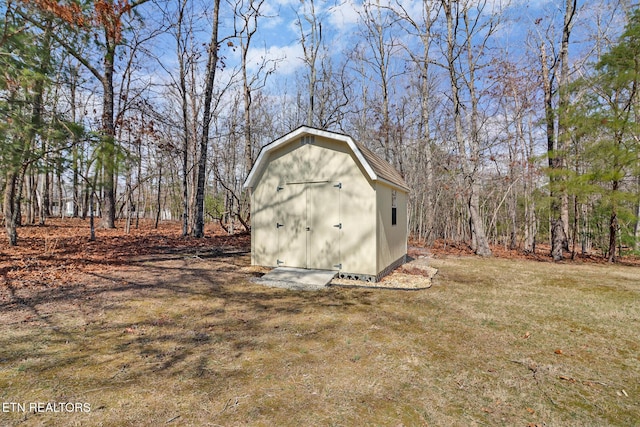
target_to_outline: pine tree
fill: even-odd
[[[617,257],[616,250],[620,236],[620,215],[628,217],[632,216],[632,206],[637,196],[626,183],[628,178],[639,173],[638,163],[640,127],[638,123],[640,71],[640,10],[636,10],[629,16],[629,21],[617,44],[608,52],[602,55],[595,67],[596,74],[590,79],[584,79],[578,83],[576,93],[581,92],[586,95],[575,104],[573,122],[579,133],[585,136],[583,154],[587,170],[583,177],[574,177],[573,182],[582,184],[593,194],[598,196],[601,207],[608,211],[608,244],[606,251],[608,260],[613,263]]]
[[[18,240],[17,228],[21,221],[21,211],[20,207],[24,177],[29,166],[38,160],[41,154],[35,146],[37,137],[42,135],[45,130],[43,97],[46,88],[50,83],[47,75],[52,62],[51,49],[51,39],[52,27],[50,21],[42,24],[43,31],[38,31],[26,26],[19,5],[15,9],[8,7],[0,26],[2,37],[0,41],[0,130],[0,167],[4,172],[4,187],[3,210],[5,226],[10,245],[16,245]]]

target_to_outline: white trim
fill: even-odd
[[[396,189],[404,193],[408,193],[410,192],[409,188],[401,186],[386,179],[382,178],[377,178],[378,183],[379,182],[387,185],[393,189]]]
[[[376,175],[372,167],[366,160],[363,154],[358,148],[354,141],[350,136],[305,126],[302,126],[287,134],[264,146],[261,150],[258,157],[244,183],[242,188],[253,188],[255,185],[255,177],[264,165],[263,164],[267,159],[270,152],[304,135],[312,135],[344,142],[347,144],[365,170],[369,178],[373,181],[379,181],[405,192],[409,190]]]

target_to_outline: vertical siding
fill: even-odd
[[[270,168],[266,168],[263,172],[255,188],[252,189],[251,204],[251,259],[253,265],[259,265],[275,267],[277,259],[278,237],[276,226],[277,188],[281,178]]]
[[[281,211],[283,205],[288,210],[298,211],[299,203],[306,203],[306,209],[313,209],[313,203],[322,203],[324,209],[336,199],[335,195],[312,196],[321,188],[333,192],[333,183],[341,182],[338,199],[331,207],[342,224],[336,249],[339,253],[343,272],[373,275],[377,274],[376,245],[376,195],[372,184],[361,169],[347,146],[343,143],[317,137],[313,144],[301,145],[299,141],[295,141],[273,152],[252,193],[252,263],[256,265],[275,266],[279,254],[286,250],[287,241],[282,241],[275,224],[287,215]],[[309,268],[326,268],[330,261],[320,254],[316,257],[309,257]],[[328,181],[328,185],[308,184],[314,187],[308,194],[312,195],[308,201],[298,193],[306,191],[305,182],[315,182]],[[276,192],[277,186],[287,186],[288,191]],[[291,223],[291,216],[286,220]],[[334,241],[332,237],[326,241]]]
[[[377,183],[376,190],[378,207],[377,214],[377,242],[378,246],[377,259],[377,273],[380,272],[407,253],[407,232],[408,228],[407,217],[407,194],[400,191],[396,191],[397,220],[396,225],[392,225],[392,187],[382,183]]]

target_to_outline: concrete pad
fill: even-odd
[[[253,280],[257,283],[269,286],[279,287],[297,290],[317,290],[326,287],[336,275],[337,271],[304,269],[285,267],[279,267],[272,270],[260,278]]]

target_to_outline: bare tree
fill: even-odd
[[[566,167],[565,158],[568,138],[566,118],[569,102],[569,44],[571,31],[573,27],[576,10],[576,0],[566,0],[559,53],[550,55],[547,50],[551,28],[546,29],[545,36],[540,42],[541,75],[543,88],[548,162],[550,174],[551,219],[550,223],[551,235],[551,255],[555,261],[564,259],[563,250],[568,250],[568,239],[567,234],[569,226],[568,201],[568,195],[563,183],[563,171]],[[554,106],[555,96],[559,93],[558,110]],[[550,44],[553,50],[554,43],[551,39]],[[542,20],[537,20],[538,26]]]
[[[200,148],[199,155],[196,194],[196,214],[193,235],[199,238],[204,237],[204,202],[206,182],[207,156],[209,141],[209,131],[212,118],[212,99],[218,61],[219,40],[218,36],[220,0],[214,0],[214,4],[211,39],[208,48],[208,60],[205,75],[204,106],[202,131],[199,143]]]
[[[433,85],[431,50],[435,40],[433,30],[439,15],[441,4],[434,0],[423,0],[419,20],[399,2],[393,10],[405,25],[407,33],[419,40],[419,45],[421,49],[417,50],[406,44],[402,46],[413,63],[417,74],[419,89],[420,109],[420,118],[416,135],[417,143],[415,156],[411,156],[415,162],[415,166],[407,178],[413,178],[411,185],[414,190],[411,194],[413,213],[413,220],[420,224],[419,237],[423,236],[423,229],[428,242],[432,242],[435,213],[436,194],[434,190],[433,153],[431,131],[431,116],[433,105],[430,101],[434,92]]]
[[[367,67],[366,71],[374,83],[375,93],[379,98],[369,105],[373,105],[379,117],[376,121],[379,127],[376,137],[387,161],[399,163],[398,155],[400,150],[396,145],[393,130],[391,115],[391,93],[393,86],[393,81],[400,73],[393,70],[394,56],[398,55],[401,48],[399,42],[394,34],[396,17],[389,9],[381,4],[379,0],[374,2],[364,2],[361,14],[361,18],[363,25],[363,40],[364,54],[362,58]]]
[[[183,37],[185,21],[185,11],[188,0],[182,0],[179,5],[178,11],[176,40],[177,42],[177,52],[179,68],[179,89],[181,105],[182,130],[183,134],[182,141],[182,204],[183,208],[182,217],[182,235],[186,237],[189,233],[189,188],[188,184],[189,168],[189,150],[191,138],[189,119],[187,96],[187,67],[186,62],[190,61],[188,57],[188,51]]]
[[[307,101],[306,112],[306,125],[311,126],[317,125],[314,121],[317,100],[316,99],[316,93],[318,77],[318,71],[323,65],[319,64],[321,47],[323,42],[322,23],[316,12],[314,0],[301,0],[302,10],[302,15],[296,10],[296,25],[299,31],[300,41],[303,51],[303,58],[304,62],[307,67],[306,82]]]
[[[497,18],[495,14],[482,15],[486,12],[487,2],[483,1],[478,4],[468,1],[461,2],[449,0],[441,0],[446,22],[446,35],[444,55],[446,61],[444,65],[449,75],[455,134],[461,172],[464,176],[469,217],[469,227],[471,239],[471,246],[475,253],[481,256],[492,256],[486,234],[480,207],[481,188],[479,179],[482,157],[482,149],[480,135],[481,118],[479,108],[479,95],[477,87],[477,74],[481,66],[480,60],[484,59],[484,50],[497,25]],[[462,95],[462,89],[466,89],[466,103]],[[469,114],[465,117],[465,109]],[[463,125],[466,118],[467,125]]]
[[[266,85],[266,79],[275,69],[275,63],[263,58],[259,65],[257,72],[250,74],[248,59],[253,40],[258,30],[258,20],[262,16],[261,11],[265,0],[238,0],[235,4],[234,18],[235,34],[240,46],[243,104],[243,127],[245,175],[248,175],[253,163],[255,146],[253,133],[252,106],[255,93]]]

